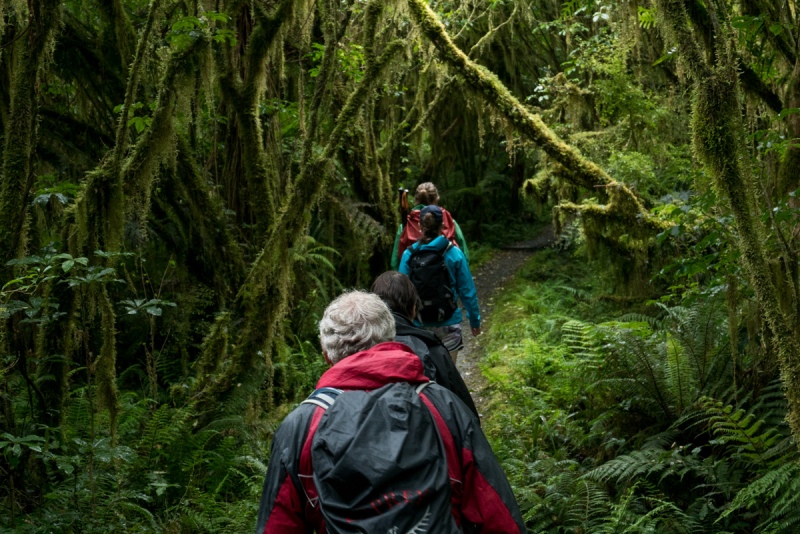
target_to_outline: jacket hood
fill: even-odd
[[[317,388],[326,387],[332,387],[347,390],[370,390],[377,389],[387,384],[399,382],[420,383],[430,381],[424,374],[424,368],[420,360],[411,349],[402,343],[392,342],[385,342],[366,350],[354,354],[343,359],[325,372],[317,383]]]

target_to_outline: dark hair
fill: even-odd
[[[420,227],[423,235],[420,239],[420,244],[425,244],[429,243],[438,237],[441,233],[443,223],[437,220],[432,213],[426,213],[424,217],[420,221]]]
[[[409,278],[405,275],[397,271],[387,271],[376,278],[372,285],[370,290],[384,301],[393,312],[400,313],[413,320],[415,311],[421,307],[421,303],[415,287]]]
[[[418,184],[415,194],[415,202],[418,206],[420,204],[429,205],[434,205],[438,204],[439,197],[437,189],[433,183],[429,182]]]

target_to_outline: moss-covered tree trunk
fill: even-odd
[[[36,142],[37,98],[41,89],[41,73],[49,62],[52,45],[61,20],[61,3],[56,0],[32,0],[28,5],[27,27],[18,29],[13,47],[10,93],[10,110],[8,119],[4,123],[5,139],[2,166],[2,183],[0,187],[0,261],[3,263],[20,252],[25,243],[25,229],[31,190],[34,178],[31,166]]]
[[[236,392],[241,388],[247,394],[253,392],[253,382],[263,382],[270,390],[272,357],[282,332],[281,323],[286,315],[292,276],[293,256],[305,240],[312,210],[317,204],[331,176],[331,159],[338,149],[346,129],[350,126],[386,67],[404,46],[401,41],[391,41],[375,60],[369,64],[360,83],[338,114],[332,130],[323,142],[323,150],[317,155],[312,155],[312,139],[307,138],[303,151],[310,156],[304,159],[301,171],[287,193],[268,234],[266,240],[238,294],[237,301],[232,312],[220,317],[205,342],[195,396],[200,412],[210,412],[216,409],[220,399],[242,402]],[[332,81],[331,69],[335,68],[334,58],[339,32],[330,27],[326,37],[326,49],[317,83],[322,84]],[[314,136],[319,123],[325,87],[317,85],[309,114],[308,137]]]
[[[676,44],[683,63],[695,82],[692,123],[693,142],[696,153],[709,171],[716,188],[730,205],[738,237],[738,245],[755,294],[764,312],[780,364],[781,375],[789,405],[788,421],[796,441],[800,447],[800,344],[793,319],[785,314],[781,308],[778,291],[772,278],[769,259],[764,248],[764,232],[756,211],[754,190],[744,143],[745,134],[739,102],[737,62],[728,30],[720,24],[715,27],[715,56],[712,62],[707,61],[697,46],[683,2],[679,0],[657,0],[661,27],[670,41]]]

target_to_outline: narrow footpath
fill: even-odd
[[[554,228],[548,225],[536,239],[514,244],[499,251],[488,261],[476,269],[473,273],[481,311],[482,323],[482,332],[486,332],[489,326],[495,297],[535,251],[548,246],[555,241]],[[483,336],[476,338],[472,336],[465,314],[462,330],[464,338],[464,349],[459,352],[457,366],[470,391],[481,416],[487,401],[485,390],[487,383],[485,377],[481,374],[478,364],[483,355],[481,340]]]

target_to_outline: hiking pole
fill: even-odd
[[[398,198],[400,208],[401,222],[402,226],[404,229],[407,223],[407,218],[410,212],[410,208],[408,202],[408,190],[401,187],[398,190],[399,197]]]

